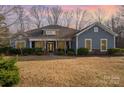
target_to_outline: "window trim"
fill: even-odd
[[[45,34],[49,36],[56,35],[56,31],[52,30],[54,31],[48,30],[44,32],[46,33]]]
[[[85,49],[86,47],[86,41],[89,40],[90,40],[90,46],[91,44],[90,49],[89,51],[91,52],[92,50],[92,39],[87,39],[89,38],[85,39]]]
[[[101,39],[100,40],[100,51],[102,52],[106,52],[108,48],[108,39],[103,38]],[[106,50],[102,50],[102,40],[106,40]]]
[[[99,32],[99,28],[98,27],[94,27],[94,32],[98,32]],[[97,28],[97,31],[96,30]]]
[[[26,41],[24,40],[20,40],[22,41],[15,41],[15,48],[17,48],[17,43],[20,42],[24,42],[24,46],[26,49]]]

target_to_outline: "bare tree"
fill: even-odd
[[[17,19],[15,18],[13,18],[13,14],[14,16],[13,12],[14,8],[15,7],[6,5],[1,5],[0,8],[0,14],[4,16],[5,20],[4,20],[6,23],[7,24],[3,26],[9,27],[13,25],[13,23],[14,25]]]
[[[16,24],[17,31],[21,31],[24,32],[26,28],[25,28],[27,23],[29,19],[28,15],[26,15],[26,13],[23,7],[21,6],[15,6],[14,11],[16,14],[17,20],[15,26]]]
[[[95,12],[94,15],[95,20],[100,23],[103,23],[105,19],[105,15],[106,17],[105,12],[102,8],[98,8]]]
[[[13,25],[16,21],[16,18],[13,18],[13,11],[14,7],[12,6],[5,5],[1,5],[0,8],[0,47],[8,47],[9,45],[9,38],[11,34],[9,30],[9,27]]]
[[[63,13],[64,25],[68,27],[69,27],[72,21],[74,16],[74,12],[72,11],[66,11]]]
[[[46,12],[45,7],[41,6],[34,6],[30,9],[31,19],[32,23],[38,28],[42,27],[44,23],[43,21],[46,15]]]
[[[48,23],[51,24],[57,25],[59,20],[61,16],[63,11],[61,7],[59,6],[53,6],[47,9],[48,10],[48,14],[47,19]]]
[[[0,47],[8,47],[9,45],[9,37],[10,33],[8,28],[6,26],[7,24],[3,21],[5,20],[4,16],[0,15]]]
[[[46,19],[49,25],[52,24],[53,24],[53,18],[52,17],[50,8],[47,7],[46,12],[47,10],[47,18]]]
[[[82,25],[84,21],[87,14],[87,11],[86,10],[82,10],[78,8],[75,10],[75,27],[77,30],[82,28],[84,26]]]

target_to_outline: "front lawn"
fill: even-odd
[[[26,86],[24,87],[33,86],[47,86],[45,87],[53,86],[51,87],[58,86],[56,87],[63,86],[67,87],[70,86],[76,86],[74,87],[81,86],[123,86],[124,88],[124,57],[75,57],[49,56],[26,56],[24,57],[19,57],[19,62],[18,60],[17,65],[19,68],[20,73],[21,77],[21,80],[19,84],[16,86]]]

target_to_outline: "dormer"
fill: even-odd
[[[56,35],[56,31],[46,31],[46,35]]]

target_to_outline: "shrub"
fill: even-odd
[[[0,69],[9,70],[13,70],[13,68],[15,68],[14,64],[16,63],[16,59],[12,58],[13,59],[8,58],[10,59],[6,58],[6,59],[2,57],[0,59]]]
[[[121,52],[124,53],[124,49],[121,49]]]
[[[9,50],[9,54],[17,55],[18,53],[20,56],[21,52],[20,49],[12,48],[10,49]]]
[[[89,53],[89,49],[85,48],[79,48],[78,51],[78,55],[88,55]]]
[[[63,49],[57,49],[57,55],[65,55],[65,50]]]
[[[34,48],[23,48],[22,50],[22,54],[25,55],[30,55],[34,54],[35,50]]]
[[[0,85],[3,86],[7,87],[12,86],[16,84],[18,84],[19,80],[19,75],[18,71],[14,70],[2,70],[4,69],[0,70]]]
[[[43,53],[43,52],[42,48],[35,48],[35,54],[38,55],[42,55]]]
[[[75,54],[74,51],[74,49],[70,49],[72,48],[68,49],[67,50],[67,55],[70,55],[71,56]]]
[[[0,60],[0,85],[3,86],[12,86],[18,83],[20,79],[19,76],[19,74],[17,66],[15,64],[17,60],[15,59],[17,58],[7,58],[1,57]]]
[[[120,52],[120,48],[111,48],[107,50],[107,51],[109,55],[113,55]]]
[[[0,54],[6,53],[5,52],[4,48],[0,48]]]

